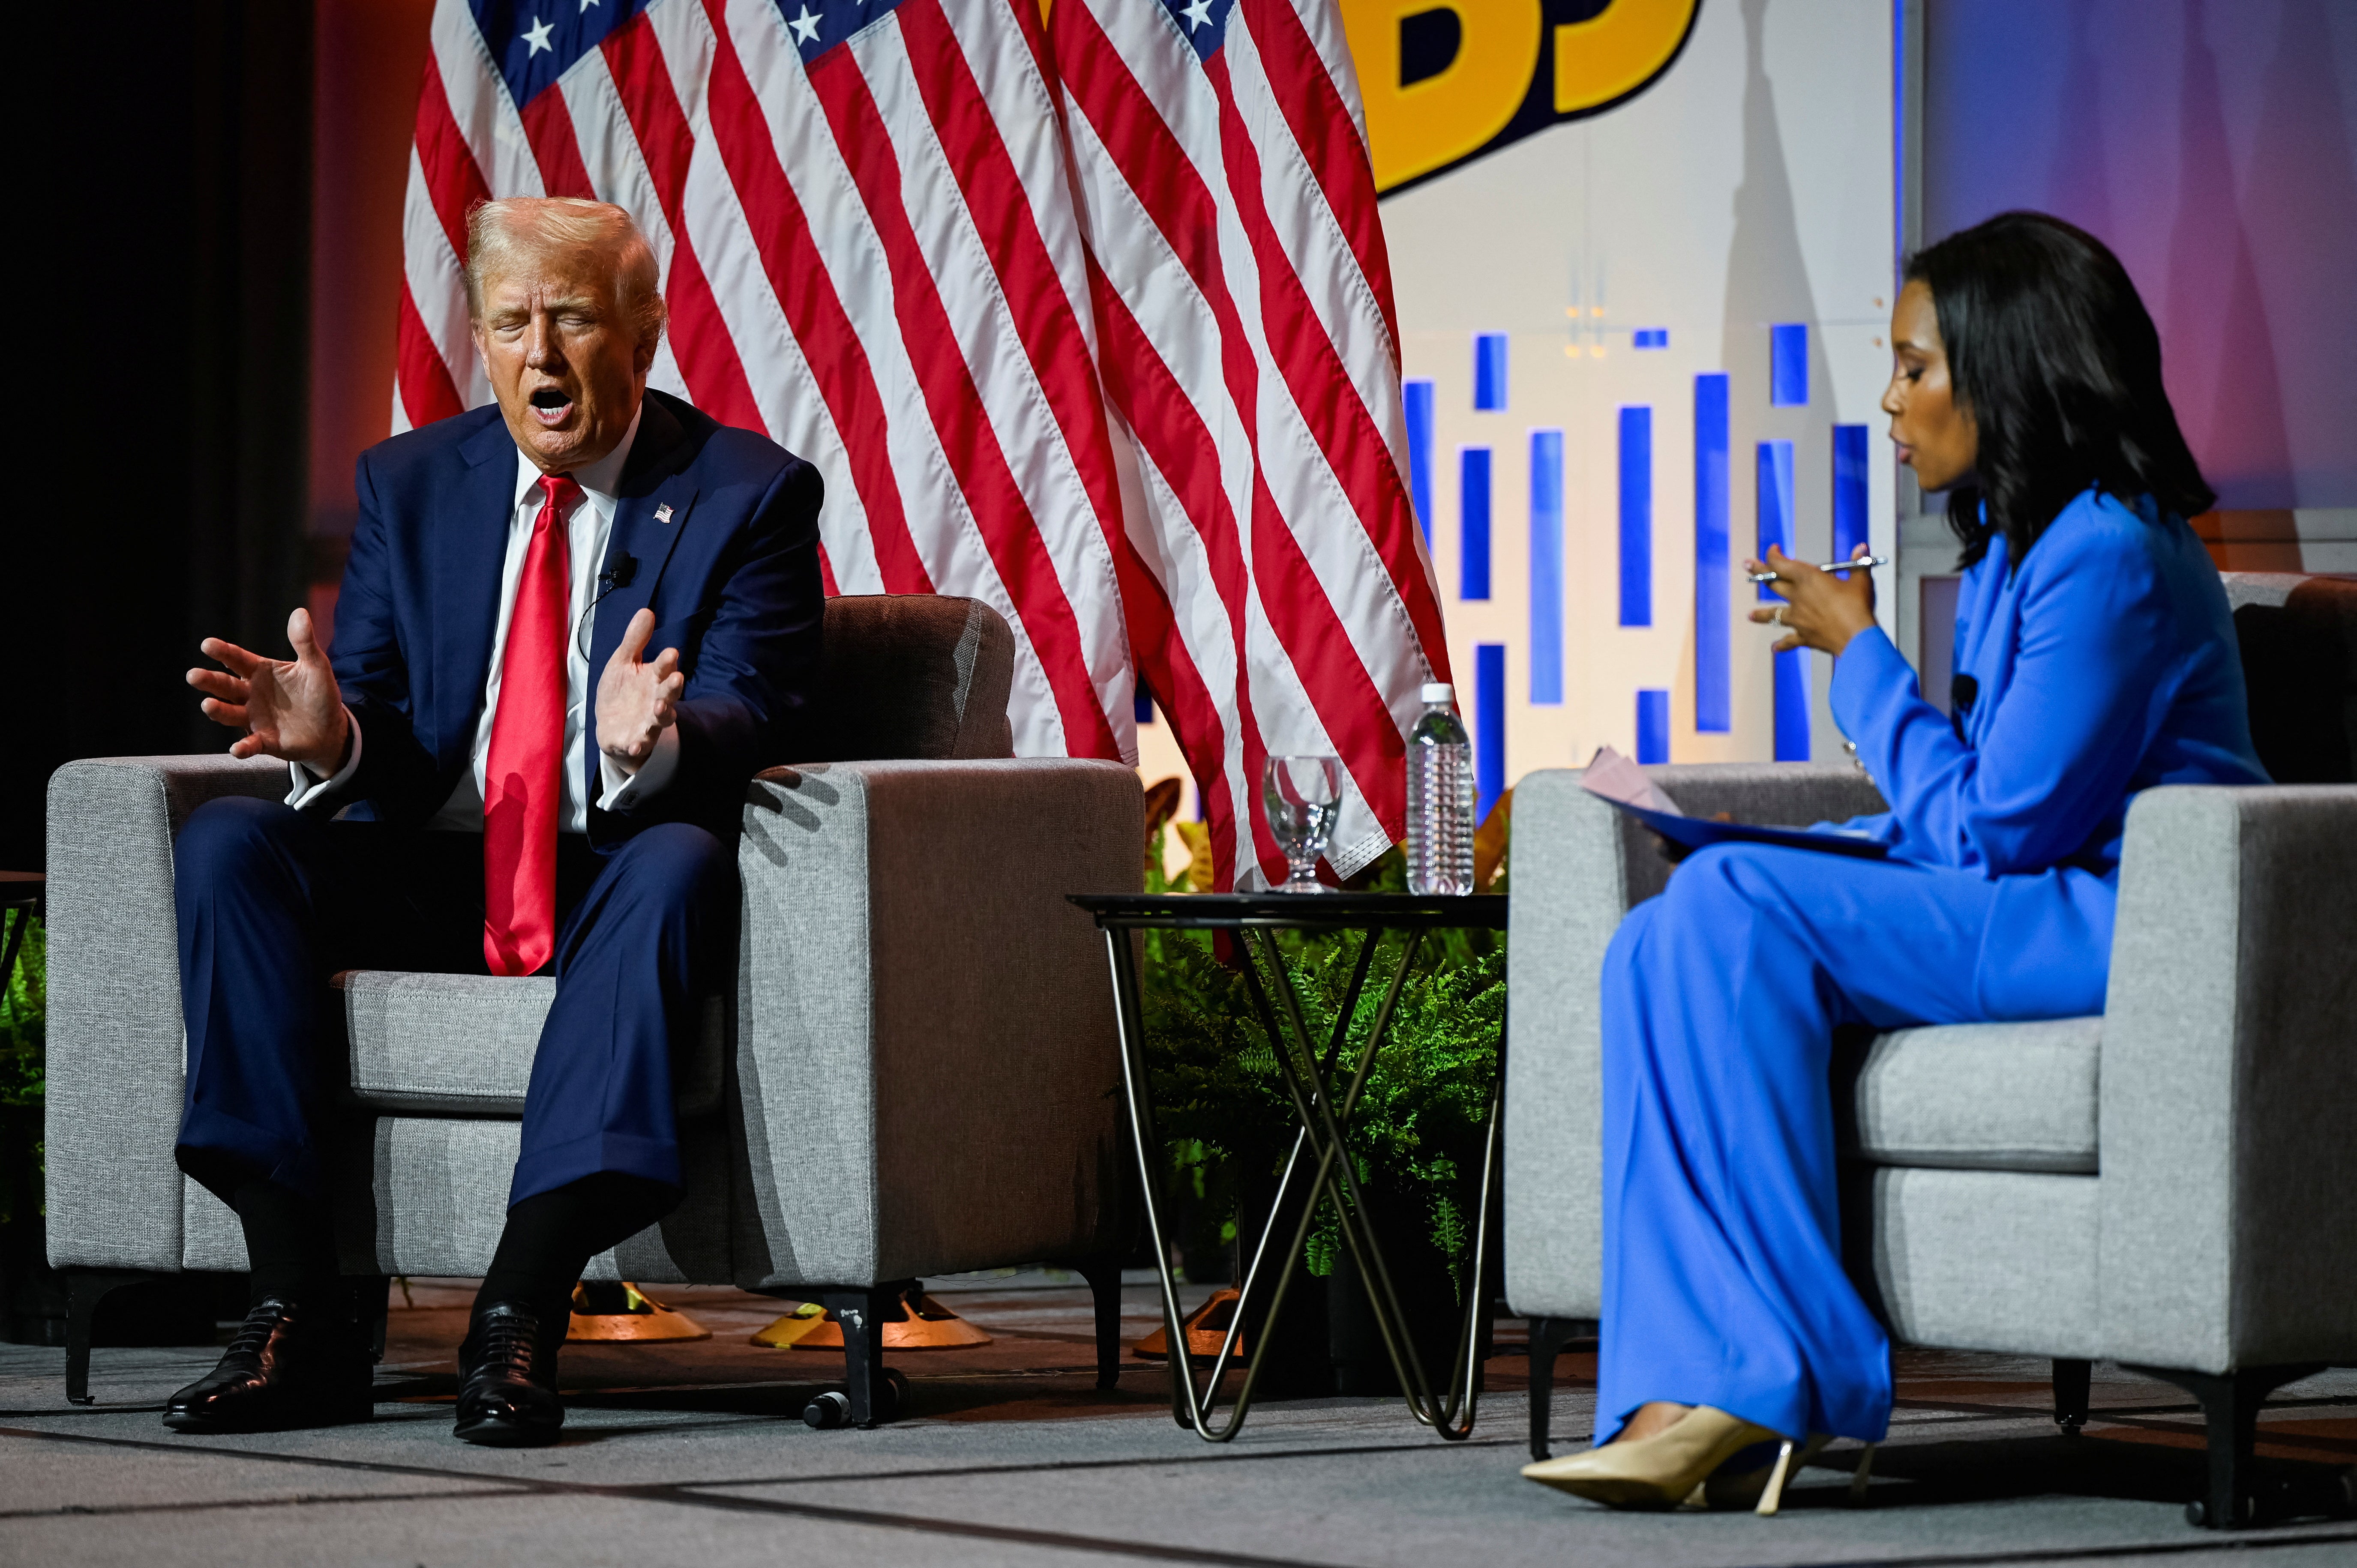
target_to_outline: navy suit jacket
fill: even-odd
[[[635,611],[651,607],[657,620],[647,656],[676,647],[686,679],[677,717],[680,750],[676,773],[665,788],[625,814],[588,810],[590,841],[607,849],[655,822],[685,821],[732,838],[752,773],[790,759],[816,692],[823,611],[816,527],[823,486],[813,467],[758,434],[721,425],[683,401],[649,389],[619,490],[591,635],[585,794],[599,796],[595,686]],[[356,468],[359,514],[336,615],[331,663],[363,737],[359,768],[333,801],[356,818],[417,827],[441,808],[468,768],[490,665],[517,470],[516,446],[495,403],[394,437],[365,452]]]

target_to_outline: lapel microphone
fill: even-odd
[[[582,658],[587,659],[587,637],[595,610],[604,598],[615,591],[628,587],[635,578],[638,562],[631,554],[625,553],[617,557],[608,570],[599,575],[597,580],[598,591],[578,618],[575,637]]]

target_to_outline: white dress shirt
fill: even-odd
[[[569,576],[568,649],[560,832],[586,832],[590,801],[584,795],[584,758],[589,707],[595,690],[587,661],[593,614],[615,514],[619,482],[640,425],[637,417],[608,456],[570,475],[581,488],[565,516]],[[426,825],[431,830],[481,832],[489,755],[511,615],[533,532],[544,499],[539,482],[543,473],[519,447],[513,505],[509,518],[498,617],[468,770]],[[679,743],[675,726],[665,726],[649,757],[635,768],[600,751],[598,804],[607,811],[622,811],[663,789],[676,769]],[[302,763],[290,763],[292,788],[285,802],[299,809],[349,783],[360,765],[362,739],[355,718],[349,758],[334,776],[323,780]]]

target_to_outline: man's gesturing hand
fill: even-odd
[[[225,671],[190,669],[187,682],[206,694],[200,707],[209,719],[247,732],[229,747],[236,757],[267,756],[301,763],[321,776],[331,776],[342,766],[349,750],[350,724],[329,664],[314,636],[307,609],[296,608],[290,616],[287,633],[296,658],[290,661],[273,660],[216,638],[202,640],[199,651],[225,666]]]
[[[601,751],[634,769],[650,757],[662,732],[676,721],[676,703],[685,685],[676,649],[666,649],[650,661],[640,661],[655,624],[652,611],[641,607],[631,618],[618,648],[601,675],[597,696],[597,730]]]

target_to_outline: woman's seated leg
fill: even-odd
[[[1949,1023],[1986,1016],[1975,985],[1996,899],[1994,883],[1975,875],[1751,844],[1704,850],[1677,870],[1665,895],[1633,910],[1616,936],[1604,967],[1605,1256],[1598,1437],[1606,1440],[1649,1402],[1709,1405],[1794,1437],[1815,1430],[1873,1442],[1882,1437],[1890,1402],[1886,1337],[1842,1272],[1828,1068],[1837,1024]],[[2091,994],[2100,1008],[2102,956],[2095,954]]]

